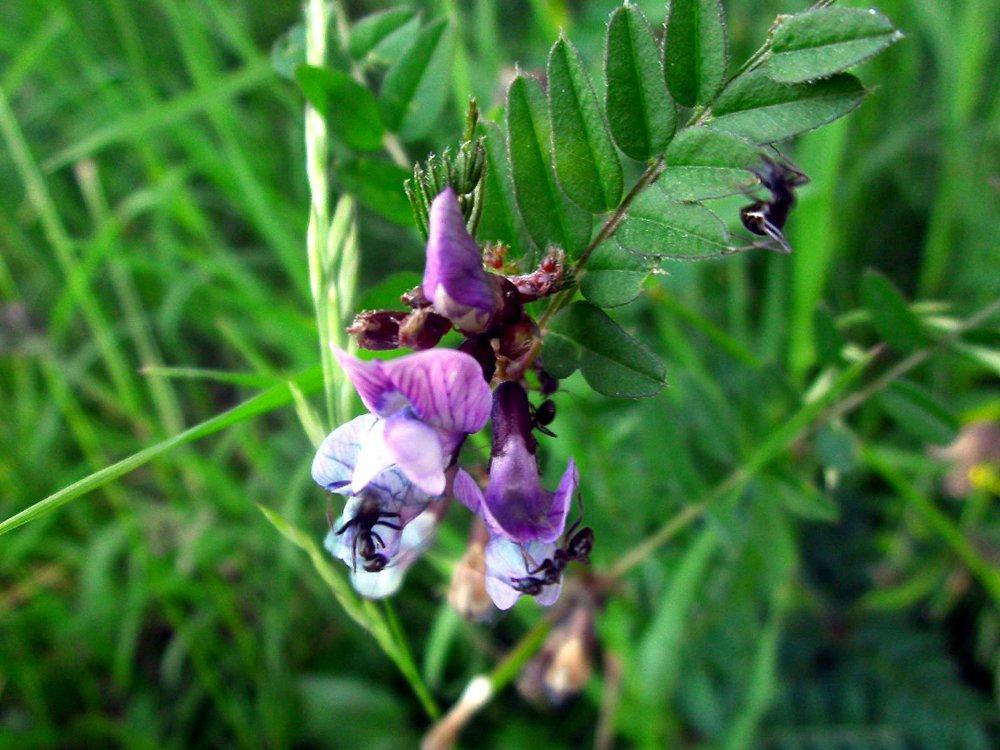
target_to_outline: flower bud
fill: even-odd
[[[562,286],[565,270],[565,254],[562,249],[552,246],[549,250],[536,269],[530,273],[508,278],[518,290],[522,302],[530,302],[550,295],[559,290]]]
[[[496,325],[498,315],[504,307],[504,289],[501,282],[503,278],[486,273],[479,247],[468,232],[455,192],[449,187],[436,197],[430,209],[427,257],[422,287],[424,296],[432,303],[435,312],[449,319],[456,328],[469,335],[483,333]]]
[[[482,338],[471,338],[465,340],[459,347],[459,351],[466,353],[473,357],[479,363],[482,368],[484,378],[487,383],[491,382],[497,368],[496,356],[492,346],[488,341]]]
[[[348,334],[354,336],[360,348],[371,350],[388,350],[398,348],[400,344],[400,323],[408,314],[404,311],[378,310],[376,311],[365,311],[356,315],[351,325],[346,329]]]
[[[517,681],[517,688],[523,697],[536,704],[547,703],[556,707],[563,705],[585,687],[593,672],[593,654],[596,641],[593,624],[593,606],[588,598],[577,603],[551,632],[537,655],[524,667]]]
[[[428,306],[415,310],[404,318],[399,327],[399,345],[418,350],[428,349],[437,345],[441,339],[451,328],[451,323],[445,318],[433,312]]]

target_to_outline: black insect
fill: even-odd
[[[567,565],[572,561],[590,564],[589,555],[593,548],[594,536],[591,527],[585,527],[577,531],[580,521],[578,520],[570,527],[565,536],[564,544],[556,549],[552,557],[544,560],[532,570],[526,562],[527,576],[511,579],[511,586],[521,593],[534,596],[539,594],[544,586],[558,583]]]
[[[370,572],[377,572],[383,570],[389,562],[389,558],[377,550],[386,548],[384,540],[374,528],[380,525],[397,531],[402,529],[401,525],[394,521],[384,519],[398,519],[400,514],[381,510],[377,499],[369,497],[363,500],[359,509],[355,516],[339,528],[335,533],[339,536],[352,527],[357,530],[352,544],[353,560],[353,568],[357,571],[357,557],[363,558],[363,570]]]
[[[532,420],[532,427],[538,430],[544,434],[553,437],[557,436],[548,427],[554,420],[556,416],[556,404],[550,399],[545,399],[536,407],[529,404]]]
[[[758,200],[742,208],[740,214],[741,221],[747,230],[756,235],[769,237],[777,243],[781,252],[791,253],[792,249],[785,238],[782,230],[795,203],[794,189],[810,181],[806,175],[791,165],[765,157],[763,166],[755,172],[761,183],[771,194],[770,200]]]

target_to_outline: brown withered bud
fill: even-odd
[[[437,345],[441,339],[451,328],[451,323],[445,318],[435,313],[428,307],[414,310],[401,323],[399,329],[399,345],[417,350],[421,350],[431,348]]]
[[[488,534],[484,521],[477,519],[470,534],[469,545],[465,554],[453,571],[447,598],[450,605],[461,617],[470,622],[482,622],[488,619],[494,611],[492,602],[486,590],[485,563],[485,546],[488,540]]]
[[[530,302],[550,295],[558,291],[562,286],[565,270],[565,252],[558,247],[550,247],[546,255],[535,270],[527,274],[508,277],[518,290],[522,302]]]
[[[514,362],[518,361],[530,351],[539,333],[536,323],[529,317],[525,315],[518,322],[504,326],[499,339],[499,354]]]
[[[428,308],[432,304],[427,298],[424,293],[422,285],[418,285],[401,295],[401,302],[406,305],[414,309]]]
[[[353,322],[346,330],[348,334],[354,336],[360,348],[377,351],[394,349],[400,347],[400,324],[407,315],[405,311],[378,310],[374,311],[364,311],[356,315]]]
[[[550,633],[538,654],[526,665],[517,681],[518,691],[527,699],[535,703],[546,702],[555,707],[563,705],[585,687],[593,672],[593,654],[595,650],[596,638],[594,631],[594,605],[588,597],[581,597],[564,618]]]
[[[492,379],[495,373],[497,365],[495,352],[487,339],[481,338],[466,339],[459,347],[459,350],[473,357],[480,365],[483,371],[484,379],[489,383]]]

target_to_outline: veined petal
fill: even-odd
[[[404,411],[391,416],[385,423],[384,436],[385,447],[392,460],[404,474],[422,490],[431,495],[439,495],[444,492],[446,483],[444,465],[447,459],[443,454],[440,440],[436,430]]]
[[[406,406],[406,400],[393,385],[387,374],[383,370],[383,364],[380,360],[364,361],[333,345],[332,350],[338,362],[354,385],[362,401],[369,410],[379,416],[386,417]]]
[[[481,366],[470,355],[451,349],[430,349],[385,362],[376,360],[362,361],[342,350],[334,348],[334,354],[355,386],[365,405],[374,413],[386,418],[408,407],[421,420],[445,432],[475,433],[488,422],[491,406],[490,386],[483,380]]]
[[[493,456],[490,467],[490,480],[485,495],[484,516],[494,532],[502,534],[517,542],[527,542],[551,536],[548,514],[551,503],[550,493],[546,493],[541,487],[535,456],[527,448],[521,436],[513,435],[506,442],[501,452]]]
[[[377,418],[370,413],[358,417],[340,426],[328,435],[318,449],[312,464],[312,477],[322,488],[336,492],[346,492],[360,454],[365,436],[375,425]]]
[[[434,199],[430,208],[426,266],[423,281],[423,293],[433,304],[436,312],[452,320],[458,327],[475,329],[478,324],[484,325],[498,308],[498,301],[483,265],[481,251],[473,238],[469,235],[456,194],[449,186]]]
[[[385,441],[386,420],[378,419],[364,435],[351,480],[350,493],[359,493],[379,475],[385,471],[395,463],[395,458]]]
[[[447,432],[476,433],[488,422],[491,408],[491,395],[489,386],[484,380],[481,367],[470,355],[451,349],[430,349],[383,363],[383,371],[392,384],[407,401],[416,415],[430,425]]]

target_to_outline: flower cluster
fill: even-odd
[[[339,349],[334,353],[369,412],[337,428],[322,443],[313,462],[312,476],[324,489],[347,497],[342,515],[326,537],[326,549],[350,566],[354,585],[362,595],[377,598],[396,592],[408,567],[428,545],[452,496],[484,520],[489,535],[481,558],[484,588],[498,609],[509,609],[521,595],[534,595],[542,605],[556,601],[567,563],[586,560],[593,540],[589,528],[564,534],[568,512],[579,482],[579,473],[571,458],[554,492],[541,487],[535,432],[553,419],[551,400],[538,410],[530,404],[524,375],[534,372],[544,398],[554,391],[558,383],[543,372],[537,358],[538,330],[523,305],[560,290],[564,260],[561,252],[553,249],[534,272],[517,276],[490,272],[484,267],[484,254],[467,230],[456,195],[449,187],[434,199],[429,214],[426,265],[422,284],[402,297],[409,310],[363,311],[348,330],[363,349],[384,350],[407,346],[417,352],[388,361],[363,361]],[[492,420],[492,443],[486,491],[457,463],[465,437],[481,429]],[[452,327],[464,337],[458,349],[434,348]],[[505,265],[501,251],[487,249],[485,263],[497,271]]]

